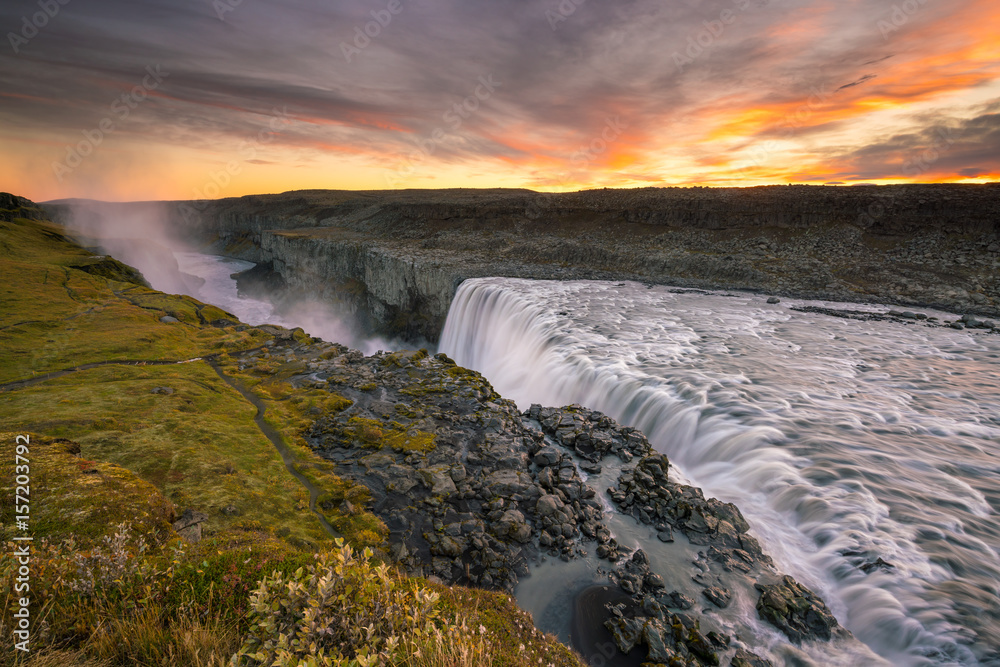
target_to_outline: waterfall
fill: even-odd
[[[522,406],[582,404],[642,430],[690,482],[722,500],[736,503],[777,565],[820,593],[845,626],[892,664],[979,664],[969,645],[998,639],[997,611],[979,592],[998,589],[1000,540],[993,514],[1000,487],[1000,468],[993,457],[1000,442],[1000,345],[997,337],[877,321],[863,322],[789,310],[799,302],[770,305],[751,295],[725,295],[624,283],[535,281],[491,278],[465,281],[458,289],[439,346],[460,365],[481,371],[500,393]],[[849,304],[843,306],[878,314],[886,308]],[[892,566],[864,568],[881,557]]]

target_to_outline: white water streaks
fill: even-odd
[[[196,253],[174,252],[180,271],[201,278],[205,281],[201,287],[189,291],[189,295],[218,307],[237,316],[243,322],[251,325],[272,324],[289,328],[302,327],[308,334],[357,349],[369,355],[381,350],[397,349],[405,346],[401,341],[372,336],[362,331],[350,313],[334,312],[328,305],[318,301],[300,301],[282,304],[280,312],[271,302],[239,295],[235,280],[230,275],[254,267],[254,263],[226,257]]]
[[[631,283],[529,281],[516,279],[475,279],[460,285],[439,346],[461,365],[481,371],[500,393],[522,406],[580,403],[638,428],[705,494],[737,504],[778,566],[820,593],[845,627],[894,665],[955,664],[1000,664],[1000,530],[996,512],[1000,504],[1000,335],[883,321],[862,321],[790,310],[793,306],[812,305],[880,313],[885,307],[794,301],[769,306],[761,296],[695,292]]]
[[[230,275],[252,268],[255,264],[251,262],[230,258],[190,252],[174,252],[180,271],[204,279],[204,284],[193,293],[189,295],[216,306],[234,315],[244,323],[255,325],[266,323],[283,324],[275,317],[274,308],[269,302],[240,296],[235,281]]]

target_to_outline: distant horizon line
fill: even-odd
[[[555,191],[535,190],[529,188],[507,187],[482,188],[470,187],[432,188],[389,188],[377,189],[311,188],[273,192],[259,192],[209,199],[128,199],[116,200],[79,197],[67,197],[37,201],[27,197],[23,197],[38,204],[56,205],[73,202],[115,203],[124,204],[190,202],[194,201],[213,202],[241,199],[247,197],[287,195],[301,193],[343,192],[350,193],[441,192],[469,191],[478,192],[492,192],[496,191],[513,192],[523,191],[527,193],[542,195],[572,194],[605,190],[635,191],[640,190],[724,190],[740,189],[744,190],[779,187],[859,188],[920,187],[936,186],[969,187],[995,186],[1000,185],[1000,180],[980,183],[955,182],[951,181],[937,182],[922,182],[880,183],[860,182],[856,183],[840,182],[812,183],[775,183],[740,186],[736,185],[682,185],[614,187],[607,186]],[[9,192],[12,196],[24,196]]]

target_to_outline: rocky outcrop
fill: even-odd
[[[762,593],[755,607],[761,617],[779,629],[794,642],[799,643],[806,640],[819,639],[827,640],[845,632],[823,602],[813,593],[799,584],[792,578],[786,575],[776,584],[756,584],[757,589]]]
[[[192,543],[200,541],[202,536],[202,524],[208,520],[208,516],[201,512],[188,508],[182,514],[173,524],[174,529],[180,537],[187,541]]]
[[[0,221],[11,221],[17,218],[36,220],[42,220],[46,218],[44,211],[35,203],[25,198],[8,193],[0,192]]]
[[[723,614],[737,589],[746,597],[781,577],[748,530],[748,524],[737,508],[670,479],[670,461],[654,452],[643,434],[602,414],[576,405],[556,409],[534,405],[522,414],[512,402],[497,395],[482,375],[459,367],[444,355],[408,351],[367,356],[345,347],[266,327],[276,338],[261,348],[231,355],[238,372],[278,374],[295,395],[310,396],[305,442],[328,461],[338,478],[363,486],[368,493],[316,498],[318,508],[351,516],[370,510],[387,527],[386,554],[408,572],[447,583],[511,591],[535,561],[545,558],[567,561],[594,556],[602,563],[593,585],[613,588],[614,595],[584,596],[577,604],[583,623],[606,630],[612,649],[604,664],[638,664],[633,658],[656,662],[697,665],[768,664],[718,628],[706,606]],[[655,571],[644,550],[622,547],[613,532],[604,495],[624,514],[655,527],[661,541],[685,539],[701,551],[689,565],[693,584],[702,590],[702,603],[668,585],[668,578]],[[796,628],[795,641],[825,637],[813,614],[826,609],[813,594],[797,585],[784,609],[769,602],[760,616],[782,628]],[[601,490],[592,482],[609,468],[615,485]],[[768,592],[766,600],[778,599],[783,593]]]
[[[513,403],[498,396],[480,375],[456,366],[444,355],[429,357],[425,352],[384,354],[368,357],[333,346],[307,367],[309,384],[321,382],[352,403],[348,409],[316,419],[307,436],[318,452],[335,464],[337,475],[363,483],[371,492],[371,509],[387,523],[391,555],[409,570],[449,582],[512,590],[535,557],[542,553],[569,561],[583,552],[584,542],[596,542],[610,561],[619,558],[618,545],[603,522],[603,509],[596,490],[585,484],[572,454],[549,443],[528,414],[521,415]],[[621,457],[630,457],[650,451],[645,438],[603,416],[591,425],[588,412],[575,408],[587,416],[579,422]]]

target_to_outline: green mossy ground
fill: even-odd
[[[228,353],[258,348],[275,337],[273,330],[238,325],[234,316],[190,298],[152,291],[131,267],[93,254],[66,239],[58,227],[42,220],[0,221],[0,442],[0,490],[9,497],[15,475],[13,452],[16,434],[31,434],[31,533],[36,537],[32,586],[36,629],[30,665],[224,665],[246,636],[249,592],[272,570],[291,574],[333,543],[309,505],[309,494],[256,423],[257,408],[214,370],[205,357],[212,358],[222,373],[258,397],[266,409],[264,418],[291,454],[293,468],[318,490],[317,509],[352,545],[380,545],[386,527],[364,508],[370,497],[366,488],[332,474],[332,465],[313,454],[301,434],[317,417],[350,408],[351,401],[326,391],[295,389],[285,380],[300,368],[278,359],[265,359],[242,371]],[[579,665],[570,651],[532,628],[530,620],[507,596],[443,587],[445,611],[483,627],[496,665],[536,664],[540,656],[557,665]],[[206,514],[201,541],[193,545],[182,542],[170,523],[188,507]],[[378,446],[424,450],[433,446],[433,435],[389,430]],[[112,569],[113,576],[87,592],[78,589],[80,572]],[[5,542],[18,534],[10,504],[0,509],[0,538]],[[7,595],[0,621],[0,632],[9,637],[14,603]],[[13,560],[2,561],[0,580],[10,590]],[[0,664],[10,664],[14,653],[4,651]],[[309,337],[297,330],[291,337],[301,343]],[[508,638],[527,644],[522,653]],[[166,314],[180,322],[161,323]]]
[[[107,535],[110,528],[127,520],[143,533],[156,535],[163,539],[172,534],[173,506],[154,485],[121,466],[80,456],[78,445],[69,441],[28,434],[28,445],[29,511],[31,530],[34,535],[61,537],[73,534],[80,545],[91,545]],[[0,459],[0,493],[5,498],[13,498],[16,490],[15,461],[13,455]],[[3,522],[0,526],[0,543],[24,533],[15,530],[8,507],[4,507]],[[14,451],[16,433],[0,433],[5,451]]]
[[[64,238],[55,226],[35,221],[0,222],[3,254],[0,323],[0,383],[29,379],[89,364],[129,360],[149,365],[102,365],[0,392],[0,429],[37,432],[80,442],[83,457],[120,464],[156,486],[180,510],[190,507],[210,516],[203,529],[209,534],[250,520],[285,530],[290,540],[316,545],[329,539],[308,507],[308,493],[285,468],[280,455],[252,421],[257,410],[219,377],[205,361],[155,366],[154,362],[181,361],[255,347],[272,337],[254,328],[212,326],[206,322],[236,318],[189,297],[163,294],[137,284],[121,282],[73,268],[90,254]],[[159,318],[169,314],[182,321],[164,325]],[[319,460],[303,449],[303,464]],[[152,393],[163,386],[173,393]]]
[[[398,422],[392,421],[387,424],[380,421],[358,417],[351,417],[348,421],[348,427],[343,431],[346,441],[358,447],[377,450],[387,447],[402,452],[426,452],[434,450],[436,435],[414,429],[408,429]]]

